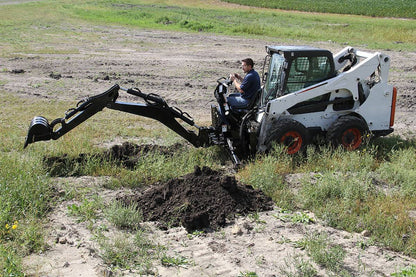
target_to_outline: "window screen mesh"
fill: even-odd
[[[331,70],[330,63],[327,57],[322,56],[320,57],[298,57],[292,61],[290,69],[286,87],[285,94],[300,90],[306,87],[310,86],[314,84],[322,81],[330,77]]]

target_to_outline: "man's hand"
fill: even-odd
[[[240,81],[241,83],[243,81],[243,77],[237,73],[234,73],[234,78]]]
[[[232,73],[234,74],[230,74],[230,79],[231,81],[238,80],[241,82],[243,79],[243,77],[237,73]]]

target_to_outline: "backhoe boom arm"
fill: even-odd
[[[105,108],[116,110],[155,119],[180,135],[196,147],[209,145],[209,134],[210,129],[198,127],[190,116],[186,113],[177,108],[169,106],[164,99],[157,95],[153,94],[144,94],[138,89],[123,89],[119,85],[115,85],[103,93],[83,100],[78,103],[76,108],[69,109],[65,114],[65,117],[55,119],[49,124],[47,119],[41,116],[37,116],[32,119],[24,146],[25,148],[29,144],[37,141],[48,140],[52,139],[56,140],[82,123],[97,113]],[[144,99],[145,103],[129,103],[116,101],[119,95],[120,88],[128,93]],[[176,120],[179,118],[191,126],[196,127],[199,131],[198,135],[192,131],[185,128]]]

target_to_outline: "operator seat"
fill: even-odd
[[[260,89],[256,91],[252,98],[250,100],[248,104],[244,107],[232,108],[234,107],[230,106],[230,109],[233,113],[241,116],[247,113],[254,108],[255,105],[257,104],[261,94],[262,90],[262,88],[260,88]]]

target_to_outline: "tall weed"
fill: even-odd
[[[318,233],[314,233],[314,234],[306,236],[303,240],[302,244],[303,244],[308,254],[314,262],[327,269],[334,273],[344,275],[346,271],[343,267],[343,261],[346,255],[346,251],[342,247],[338,245],[332,245],[329,240],[327,236]]]

